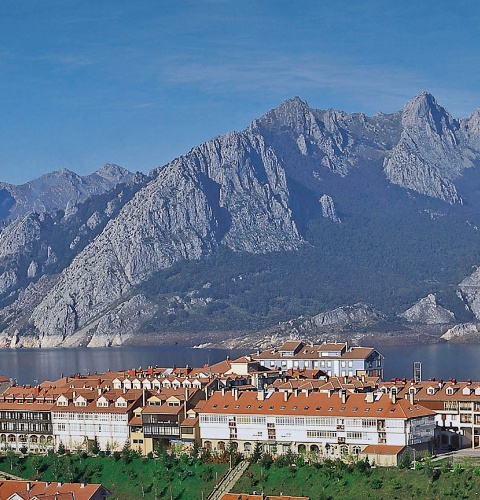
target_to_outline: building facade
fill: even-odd
[[[384,356],[374,348],[362,347],[350,347],[345,343],[331,343],[319,345],[308,345],[302,342],[294,341],[287,341],[280,347],[250,355],[264,367],[272,370],[279,369],[286,371],[291,369],[296,370],[323,370],[330,377],[347,377],[362,376],[383,378],[383,364]]]
[[[325,456],[340,457],[344,455],[360,455],[366,446],[373,445],[428,447],[433,441],[435,425],[435,412],[418,405],[412,405],[408,400],[397,399],[381,393],[353,394],[342,393],[333,395],[318,393],[242,392],[230,391],[226,393],[216,392],[206,403],[199,415],[202,446],[215,450],[222,450],[230,443],[241,452],[250,453],[258,441],[264,450],[275,453],[284,453],[289,450],[300,453],[312,452]]]

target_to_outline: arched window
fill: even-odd
[[[298,453],[302,454],[306,453],[306,448],[305,444],[299,444],[298,447]]]
[[[8,442],[15,442],[16,440],[15,435],[10,434],[9,436],[8,434]]]
[[[250,442],[246,442],[245,444],[244,442],[244,451],[247,452],[251,452],[252,450],[252,446]]]
[[[218,448],[218,450],[223,451],[225,450],[225,443],[223,441],[219,441],[217,446]]]
[[[340,447],[340,451],[341,455],[347,455],[348,453],[348,447],[347,445],[343,445]]]
[[[41,437],[40,435],[40,442],[41,444],[45,444],[46,440],[46,437],[42,435]]]
[[[38,441],[38,437],[36,435],[32,435],[30,438],[30,442],[33,443],[37,443]]]
[[[0,442],[5,443],[6,441],[6,436],[5,434],[1,434],[0,437]]]
[[[314,444],[310,446],[310,451],[315,453],[319,453],[319,447],[316,445]]]
[[[354,446],[352,450],[354,456],[355,455],[359,455],[361,452],[361,447],[359,446]]]
[[[20,435],[19,437],[19,441],[23,443],[26,443],[27,441],[27,436],[25,435]]]
[[[53,436],[48,436],[47,439],[47,445],[53,445]]]
[[[205,449],[210,450],[212,449],[212,445],[211,441],[205,441],[204,444]]]

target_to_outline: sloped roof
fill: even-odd
[[[97,492],[101,491],[109,493],[101,484],[65,483],[33,481],[26,481],[0,480],[0,499],[7,499],[16,493],[20,496],[29,491],[30,496],[24,498],[31,498],[34,496],[44,497],[45,495],[52,496],[57,493],[64,494],[73,493],[75,500],[90,500]]]
[[[317,392],[312,392],[308,395],[304,393],[297,394],[289,394],[287,399],[286,393],[276,392],[266,395],[264,400],[258,400],[258,393],[252,392],[239,392],[237,399],[230,393],[215,392],[206,403],[201,413],[257,414],[262,415],[273,414],[295,416],[336,416],[349,417],[396,418],[407,419],[426,416],[435,415],[433,411],[418,404],[411,404],[407,399],[397,399],[395,404],[388,395],[377,394],[373,402],[367,403],[365,394],[361,393],[348,394],[344,404],[338,394],[330,396],[328,394]]]

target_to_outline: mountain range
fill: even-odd
[[[296,96],[252,122],[246,130],[216,137],[144,176],[109,164],[85,178],[63,169],[21,186],[0,184],[0,346],[27,347],[120,345],[127,343],[215,340],[261,332],[312,335],[333,331],[407,330],[414,325],[443,325],[476,324],[480,316],[480,192],[480,109],[463,119],[455,119],[426,91],[407,102],[398,113],[368,115],[313,108]]]

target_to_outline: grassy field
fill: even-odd
[[[409,468],[372,468],[363,461],[347,464],[338,460],[305,465],[302,458],[292,455],[292,460],[279,459],[275,462],[262,457],[258,463],[252,463],[234,488],[233,492],[276,494],[307,496],[312,500],[375,499],[471,499],[480,496],[480,465],[470,460],[432,462],[428,459],[416,464],[416,471]],[[49,481],[101,483],[112,492],[111,500],[155,499],[160,500],[204,500],[228,469],[228,465],[214,460],[207,463],[183,455],[175,458],[165,454],[158,459],[139,457],[134,454],[92,457],[82,453],[61,455],[53,454],[47,456],[31,455],[21,458],[12,453],[0,457],[0,469],[21,477]]]
[[[392,499],[444,499],[459,498],[470,499],[480,495],[480,468],[470,467],[464,469],[459,463],[452,472],[448,465],[438,468],[428,465],[418,470],[394,468],[360,468],[335,464],[278,467],[274,464],[267,468],[259,464],[252,464],[234,488],[233,492],[263,492],[268,495],[277,494],[306,496],[313,500]]]
[[[129,460],[116,457],[93,457],[76,454],[69,455],[44,457],[32,455],[22,459],[16,458],[13,463],[5,456],[0,459],[0,470],[28,479],[36,479],[48,481],[100,483],[112,492],[111,500],[157,499],[192,500],[206,499],[218,480],[223,476],[228,468],[227,464],[205,463],[182,456],[179,460],[166,462],[156,459],[134,457]]]

